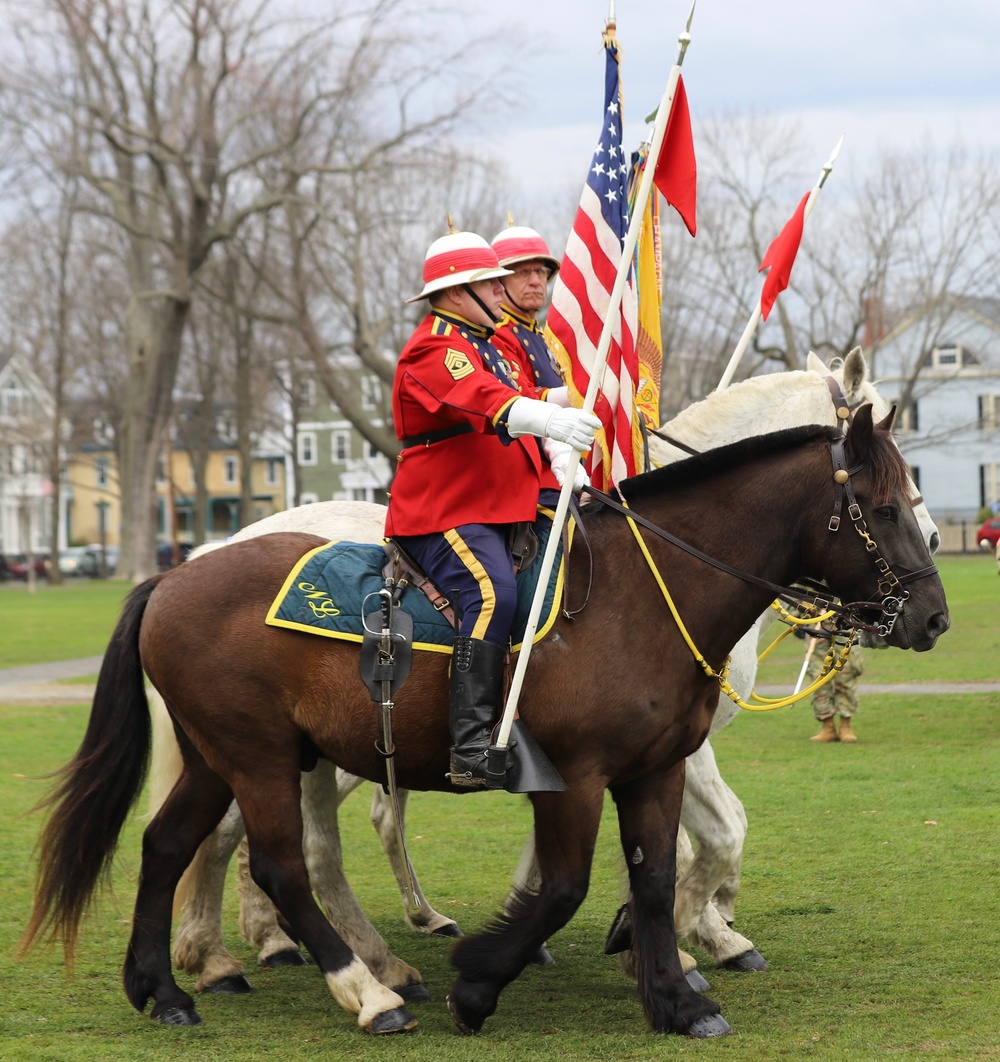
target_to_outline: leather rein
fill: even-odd
[[[841,526],[841,513],[846,500],[848,515],[872,559],[878,575],[878,591],[882,596],[880,601],[859,601],[842,604],[817,592],[811,597],[800,590],[780,585],[743,571],[708,555],[633,511],[610,495],[591,486],[585,488],[587,493],[699,560],[744,581],[764,588],[786,603],[796,605],[805,603],[818,610],[835,613],[837,630],[865,630],[886,637],[892,631],[910,593],[902,587],[906,583],[937,573],[938,567],[933,564],[901,577],[897,576],[879,551],[878,545],[871,535],[851,485],[851,476],[861,470],[863,464],[848,469],[846,462],[846,434],[842,433],[837,439],[831,440],[830,447],[834,481],[839,487],[828,527],[834,533]],[[840,421],[845,429],[850,422],[852,411],[838,383],[831,375],[826,380]],[[864,613],[877,613],[876,620],[869,622],[863,618]],[[675,440],[666,438],[673,445],[679,445]],[[919,496],[911,505],[919,504]]]

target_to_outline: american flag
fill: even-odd
[[[587,391],[628,228],[628,187],[632,161],[623,146],[618,44],[610,25],[604,36],[606,57],[604,122],[553,292],[547,319],[547,338],[559,361],[577,405]],[[637,455],[641,455],[641,435],[634,408],[639,373],[636,348],[637,312],[633,271],[629,278],[615,322],[607,363],[594,411],[602,423],[586,466],[593,485],[605,490],[637,471]]]

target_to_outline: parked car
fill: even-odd
[[[156,553],[158,569],[163,571],[175,566],[173,543],[169,542],[159,542],[157,546]],[[186,542],[177,542],[177,563],[185,560],[193,548],[193,544]]]
[[[87,547],[79,546],[73,546],[61,551],[58,556],[58,565],[61,575],[65,577],[76,577],[84,574],[80,569],[80,564]]]
[[[1000,541],[1000,516],[993,516],[985,521],[976,532],[976,541],[981,548],[988,549],[995,549]]]
[[[119,552],[118,547],[114,546],[103,547],[106,570],[102,569],[102,548],[99,544],[93,545],[85,547],[78,561],[78,574],[95,578],[104,575],[113,575],[117,567]]]
[[[29,564],[27,556],[22,553],[7,557],[7,567],[10,578],[21,579],[27,579]],[[47,554],[33,554],[30,564],[37,577],[44,577],[47,573]]]

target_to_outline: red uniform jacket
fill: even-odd
[[[515,381],[523,393],[530,395],[532,387],[539,390],[537,397],[542,398],[547,389],[560,386],[564,383],[545,341],[542,329],[534,319],[505,304],[502,319],[492,339],[493,344],[509,362],[517,361],[520,373]]]
[[[390,490],[386,535],[415,535],[443,531],[468,523],[511,523],[535,520],[543,465],[548,469],[536,438],[530,436],[511,439],[506,430],[505,414],[510,403],[519,396],[505,361],[485,338],[485,331],[451,315],[431,313],[422,321],[402,351],[395,372],[392,397],[395,431],[404,445]],[[458,427],[463,433],[435,439],[435,434]]]

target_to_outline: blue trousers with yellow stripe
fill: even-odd
[[[459,620],[458,635],[491,642],[503,646],[507,646],[516,606],[516,587],[513,559],[507,540],[508,524],[466,524],[451,530],[415,536],[396,536],[401,545],[442,593],[451,600]]]

